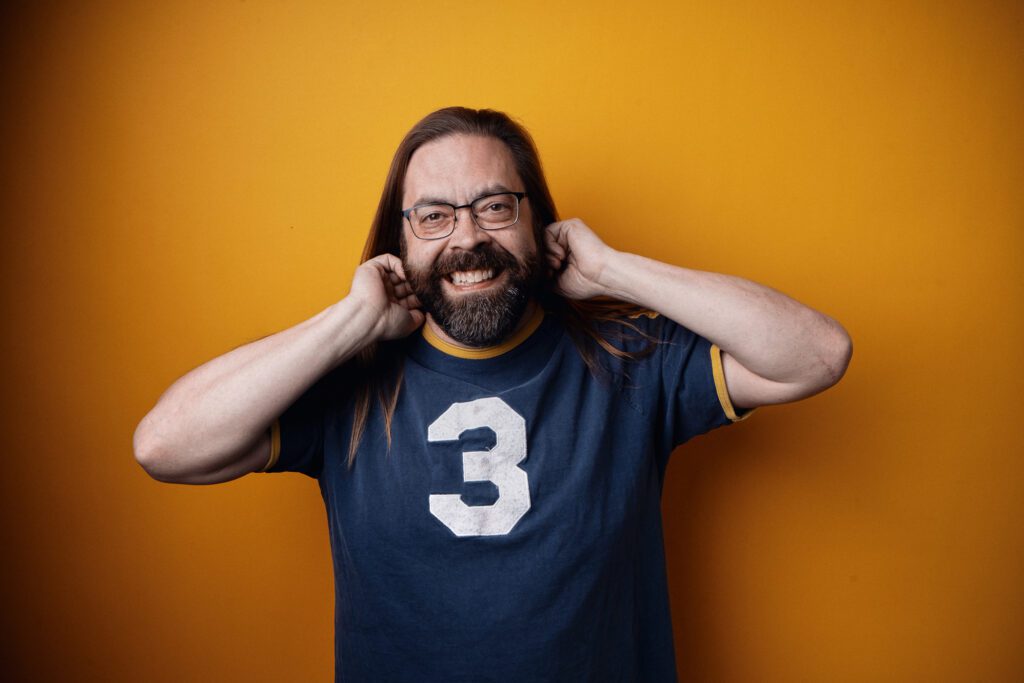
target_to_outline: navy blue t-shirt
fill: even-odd
[[[347,465],[353,403],[343,368],[326,376],[284,413],[274,427],[272,455],[266,471],[298,471],[318,479],[326,507],[334,562],[337,681],[672,681],[675,671],[660,511],[663,474],[672,449],[687,439],[738,419],[728,399],[718,347],[667,319],[642,317],[631,321],[658,341],[649,357],[624,363],[598,350],[609,373],[592,374],[558,318],[538,314],[519,336],[500,347],[466,354],[425,331],[405,341],[404,381],[394,414],[389,451],[381,412],[375,400],[353,466]],[[625,348],[642,349],[644,339],[625,341]]]

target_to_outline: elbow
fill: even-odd
[[[823,392],[838,383],[845,374],[851,360],[853,349],[852,339],[843,327],[832,319],[828,319],[828,327],[827,332],[818,337],[811,349],[809,361],[803,381],[794,386],[799,387],[791,400],[799,400]]]
[[[168,483],[175,483],[179,481],[173,476],[172,459],[168,451],[151,425],[148,416],[137,427],[133,436],[133,449],[135,460],[149,476],[158,481]]]
[[[852,356],[853,346],[851,338],[844,328],[830,318],[828,332],[820,336],[807,346],[803,356],[806,361],[800,379],[788,382],[771,382],[780,389],[769,398],[762,397],[761,403],[786,403],[801,400],[822,392],[838,383],[844,375],[848,367]]]
[[[831,329],[827,346],[821,357],[825,370],[823,380],[825,388],[831,387],[840,381],[845,374],[851,360],[853,351],[853,344],[852,339],[846,330],[837,322],[831,321]]]

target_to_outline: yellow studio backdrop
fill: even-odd
[[[345,295],[395,146],[416,119],[451,103],[508,110],[534,133],[562,216],[581,216],[613,246],[686,266],[740,275],[774,287],[841,320],[855,340],[853,363],[839,386],[804,403],[763,409],[751,420],[693,441],[675,453],[665,486],[664,510],[679,674],[691,681],[1018,681],[1024,673],[1024,460],[1020,442],[1024,189],[1024,10],[1013,2],[431,3],[222,2],[20,3],[2,10],[3,413],[4,679],[34,681],[326,681],[332,676],[333,588],[324,508],[315,483],[299,475],[252,476],[212,488],[158,484],[136,466],[130,449],[133,428],[172,380],[214,355],[307,318]]]

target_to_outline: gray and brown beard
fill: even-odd
[[[462,344],[472,347],[486,347],[501,343],[510,336],[523,316],[530,301],[538,293],[543,272],[534,253],[525,264],[506,250],[484,243],[471,251],[459,251],[442,254],[428,269],[418,270],[409,264],[403,239],[401,256],[407,280],[424,308],[449,337]],[[508,280],[505,287],[497,291],[469,292],[452,299],[445,294],[442,282],[451,272],[477,270],[493,269],[496,277],[508,272]]]

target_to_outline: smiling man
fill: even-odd
[[[660,514],[661,487],[670,452],[691,437],[744,418],[757,406],[799,400],[835,384],[845,371],[853,347],[840,324],[769,288],[740,278],[678,267],[612,249],[579,219],[559,221],[534,145],[525,130],[499,111],[448,108],[431,114],[410,130],[395,155],[360,265],[347,296],[304,323],[226,353],[186,375],[169,388],[135,431],[135,455],[147,472],[161,481],[201,484],[230,480],[252,472],[298,471],[318,480],[327,511],[336,577],[336,678],[347,681],[661,681],[676,679]]]
[[[522,320],[540,288],[543,265],[537,261],[537,246],[532,229],[507,230],[517,224],[534,225],[526,193],[512,189],[522,186],[511,155],[503,142],[492,137],[459,135],[446,137],[423,145],[412,157],[405,177],[403,203],[412,207],[402,212],[415,239],[403,239],[401,253],[406,276],[418,298],[446,340],[472,346],[491,346],[502,342]],[[456,205],[456,197],[468,197],[465,205]],[[456,230],[463,209],[469,209],[462,217],[463,229]]]

